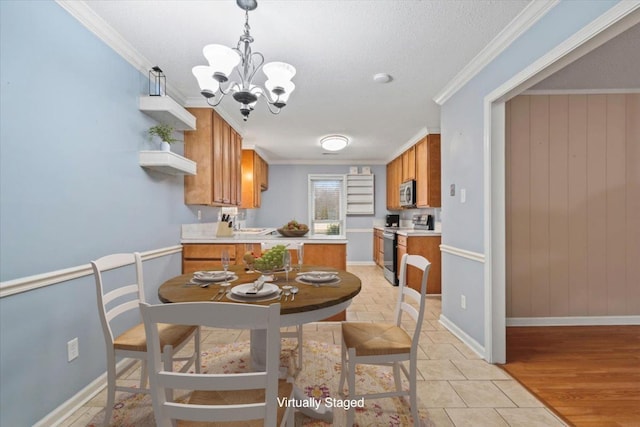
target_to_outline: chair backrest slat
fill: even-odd
[[[248,390],[261,388],[265,388],[267,376],[265,372],[256,372],[225,374],[200,374],[173,372],[167,372],[163,371],[158,373],[158,379],[157,384],[162,387],[177,389],[218,390],[216,391],[233,390]]]
[[[191,405],[169,402],[165,404],[164,409],[167,418],[193,421],[200,422],[210,422],[213,420],[220,422],[236,421],[239,419],[231,414],[230,410],[243,413],[241,420],[245,420],[258,419],[262,418],[265,411],[265,403],[216,406],[212,406],[196,405],[201,407],[194,411]],[[264,426],[274,425],[265,423]]]
[[[404,254],[401,261],[400,274],[399,295],[395,314],[396,324],[400,327],[402,320],[402,316],[405,312],[415,321],[416,327],[413,333],[412,351],[416,351],[419,338],[420,331],[424,316],[426,293],[428,275],[431,264],[427,259],[420,255]],[[407,267],[411,265],[422,271],[422,275],[420,283],[420,293],[407,285]],[[413,300],[416,307],[405,300]]]

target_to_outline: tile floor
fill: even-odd
[[[519,384],[501,369],[484,361],[438,322],[441,311],[440,297],[428,297],[420,343],[418,370],[418,395],[421,406],[426,408],[436,426],[476,427],[483,426],[509,426],[542,427],[565,426],[563,422]],[[361,277],[363,286],[362,291],[354,300],[347,312],[347,320],[370,321],[392,321],[397,288],[393,287],[385,280],[379,267],[371,266],[349,266],[348,270]],[[105,395],[104,390],[59,425],[65,427],[84,427],[105,405]],[[328,322],[305,325],[305,334],[314,338],[340,344],[340,323]],[[236,335],[218,334],[214,331],[203,332],[203,346],[248,339],[248,333],[243,332]],[[132,384],[136,384],[135,377],[139,374],[137,370],[128,375]]]

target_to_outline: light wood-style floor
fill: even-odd
[[[640,426],[640,326],[582,326],[578,327],[507,327],[507,363],[502,367],[565,420],[577,427]]]

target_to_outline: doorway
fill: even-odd
[[[506,182],[505,177],[505,102],[541,81],[640,22],[640,14],[637,10],[637,4],[622,2],[611,8],[611,12],[603,15],[586,28],[564,42],[540,59],[485,97],[484,104],[485,151],[484,158],[484,191],[485,197],[484,210],[485,222],[484,226],[485,244],[485,314],[485,358],[491,363],[504,363],[506,359],[506,255],[505,232],[506,228],[505,201]]]

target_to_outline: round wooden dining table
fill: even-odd
[[[296,286],[299,290],[294,299],[274,298],[266,300],[252,300],[239,302],[230,299],[228,292],[235,286],[256,281],[260,276],[260,272],[247,272],[242,265],[234,265],[228,269],[237,276],[226,289],[228,293],[223,296],[219,293],[222,286],[218,283],[212,283],[207,288],[192,283],[193,273],[184,274],[168,280],[159,287],[158,292],[159,299],[164,303],[207,301],[232,303],[269,305],[275,303],[281,303],[281,327],[292,326],[322,320],[340,313],[350,305],[351,301],[361,290],[361,280],[355,275],[346,271],[328,267],[303,265],[302,272],[315,271],[329,271],[336,272],[339,278],[339,283],[325,286],[299,283],[296,279],[297,271],[291,271],[287,282],[284,272],[275,274],[276,279],[273,283],[281,287],[285,285]],[[266,336],[263,331],[251,331],[251,365],[254,370],[264,370],[265,362]],[[299,408],[300,411],[310,417],[319,418],[331,424],[333,417],[332,409],[322,404],[317,408]],[[294,387],[294,397],[298,400],[306,400],[306,394],[297,387]]]
[[[281,299],[234,301],[227,295],[223,296],[219,294],[221,287],[219,283],[211,283],[208,287],[204,288],[192,283],[193,274],[189,273],[178,276],[168,280],[158,288],[158,298],[164,303],[209,301],[213,298],[218,302],[267,305],[278,302],[281,304],[281,326],[285,327],[323,320],[341,312],[349,306],[352,299],[361,291],[361,281],[357,276],[349,272],[328,267],[303,265],[303,271],[329,271],[336,272],[340,280],[337,284],[329,286],[306,284],[300,283],[295,280],[298,271],[289,272],[289,282],[286,281],[284,272],[275,273],[276,279],[273,283],[281,287],[285,285],[296,286],[299,290],[294,299]],[[227,286],[229,290],[240,284],[252,283],[260,277],[260,272],[247,272],[242,265],[229,266],[229,271],[234,273],[238,277]]]

